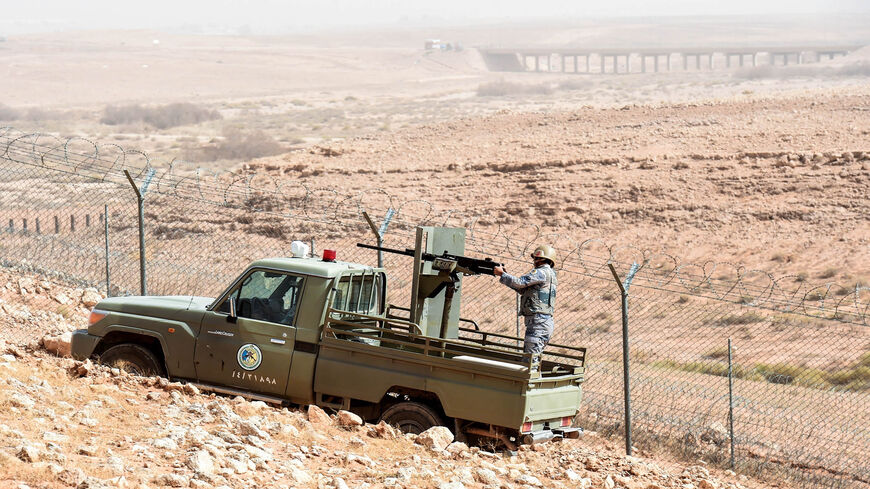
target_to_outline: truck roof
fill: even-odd
[[[335,277],[347,271],[356,270],[363,270],[367,271],[380,270],[375,267],[355,263],[336,261],[328,262],[318,258],[276,257],[257,260],[252,263],[251,267],[270,268],[295,272],[308,275],[329,278]]]

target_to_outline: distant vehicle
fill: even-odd
[[[73,333],[72,352],[75,359],[97,358],[100,362],[144,375],[165,375],[209,390],[258,399],[277,404],[315,404],[326,408],[350,410],[368,421],[383,421],[415,434],[437,425],[448,426],[460,441],[488,440],[512,450],[519,445],[580,436],[580,429],[571,427],[582,398],[581,384],[585,376],[585,348],[551,344],[552,353],[522,353],[522,339],[479,330],[475,322],[459,317],[462,275],[491,274],[495,261],[462,256],[465,236],[462,228],[420,227],[415,249],[398,253],[414,255],[414,274],[410,309],[386,304],[387,276],[383,268],[337,261],[334,251],[324,250],[322,259],[307,256],[307,246],[299,242],[292,243],[293,257],[256,260],[216,298],[192,297],[118,297],[102,300],[92,312],[88,328]]]

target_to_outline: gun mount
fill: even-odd
[[[469,275],[494,275],[494,267],[504,265],[489,258],[480,259],[464,256],[465,228],[417,227],[415,248],[402,250],[358,243],[358,247],[407,256],[414,258],[413,279],[409,320],[420,325],[427,336],[448,339],[458,337],[459,315],[462,277]],[[444,251],[439,254],[435,251]]]

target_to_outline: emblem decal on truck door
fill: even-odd
[[[246,344],[241,346],[237,354],[237,361],[242,368],[246,370],[254,370],[258,368],[262,361],[262,356],[261,351],[257,345],[251,344]]]

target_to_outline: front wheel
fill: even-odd
[[[161,376],[165,375],[164,369],[160,361],[155,354],[146,348],[136,344],[129,343],[125,343],[110,347],[100,356],[99,362],[110,367],[118,368],[134,375],[147,376]]]
[[[405,401],[407,402],[401,402],[390,407],[383,412],[380,419],[391,425],[395,426],[405,433],[419,434],[434,426],[443,426],[443,422],[439,414],[427,405],[415,402]]]

